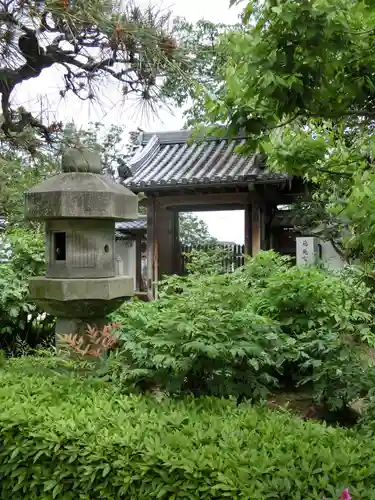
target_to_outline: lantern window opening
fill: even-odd
[[[66,232],[54,232],[53,234],[54,248],[54,260],[57,261],[66,261]]]

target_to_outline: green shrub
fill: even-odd
[[[120,337],[121,347],[117,357],[118,376],[126,383],[130,383],[142,389],[155,385],[172,393],[191,392],[197,394],[246,396],[256,398],[263,396],[279,384],[293,388],[302,384],[313,383],[316,397],[334,409],[367,392],[375,376],[362,357],[361,344],[375,345],[372,318],[364,306],[368,290],[362,283],[348,283],[328,271],[315,268],[291,266],[289,259],[272,252],[263,252],[246,262],[245,266],[231,274],[195,273],[182,278],[174,276],[162,281],[160,300],[148,303],[138,302],[127,304],[111,318],[123,325]]]
[[[375,347],[375,337],[371,331],[373,324],[372,316],[363,308],[369,290],[359,281],[355,287],[353,282],[348,282],[327,271],[315,267],[293,266],[288,268],[279,270],[269,275],[255,305],[257,312],[273,318],[280,322],[285,332],[299,338],[306,332],[317,332],[324,329],[325,334],[332,331],[336,334],[349,334],[360,340],[365,340]],[[251,269],[248,276],[251,280]]]
[[[375,432],[375,383],[372,388],[369,392],[368,397],[361,401],[361,417],[359,422],[362,430],[366,434],[367,434],[370,439],[372,439]]]
[[[4,350],[8,356],[12,356],[30,353],[36,346],[50,342],[53,335],[54,320],[39,309],[28,298],[28,278],[35,275],[43,275],[45,270],[44,235],[35,231],[22,229],[15,229],[5,234],[11,253],[9,262],[0,263],[0,348]]]
[[[233,276],[239,275],[245,279],[249,287],[264,287],[267,283],[269,278],[273,276],[279,272],[283,272],[292,267],[292,259],[288,256],[283,256],[273,251],[259,252],[255,257],[246,257],[245,266],[238,268]]]
[[[192,249],[191,251],[185,253],[186,261],[186,270],[191,274],[221,274],[223,270],[228,268],[231,261],[232,256],[228,248],[219,246],[211,246],[213,247],[208,247],[203,250]]]
[[[362,396],[375,384],[375,374],[373,368],[362,355],[361,345],[366,344],[374,348],[373,318],[367,310],[368,296],[368,288],[360,281],[346,280],[330,272],[312,267],[297,267],[293,266],[277,271],[268,277],[261,290],[254,298],[253,303],[255,311],[276,321],[285,335],[296,340],[296,353],[284,362],[284,382],[300,385],[312,382],[317,399],[326,403],[334,409],[356,398]]]
[[[371,263],[366,264],[352,265],[345,265],[344,267],[335,269],[330,271],[336,276],[343,280],[347,286],[356,289],[360,287],[362,292],[352,298],[357,305],[358,309],[366,310],[375,316],[375,302],[373,298],[375,280],[374,282],[373,269]],[[366,289],[367,293],[363,291]]]
[[[124,396],[109,384],[58,373],[58,361],[51,359],[16,359],[8,362],[6,370],[0,370],[0,499],[20,500],[78,499],[85,500],[124,498],[138,500],[183,498],[188,499],[264,499],[268,498],[316,500],[323,498],[337,500],[344,487],[349,487],[353,499],[375,499],[375,446],[373,441],[343,430],[327,428],[319,424],[298,420],[286,412],[273,412],[261,407],[237,406],[233,401],[207,398],[174,401],[167,398],[160,401],[144,396]]]
[[[246,286],[239,287],[232,283],[227,276],[197,276],[184,293],[165,296],[158,301],[146,303],[138,302],[123,307],[123,325],[127,325],[125,330],[120,335],[121,346],[119,356],[123,363],[121,373],[123,381],[143,388],[157,385],[170,393],[190,392],[196,395],[206,394],[215,395],[243,395],[256,398],[266,396],[269,388],[277,386],[277,379],[270,375],[284,349],[283,335],[277,324],[268,318],[256,314],[246,300]]]

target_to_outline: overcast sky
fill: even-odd
[[[145,117],[135,110],[131,102],[125,103],[115,86],[106,86],[100,101],[100,105],[90,105],[81,101],[77,98],[71,97],[65,100],[59,96],[59,91],[62,87],[61,82],[61,73],[55,68],[45,69],[41,76],[36,79],[26,82],[18,87],[15,97],[15,102],[19,105],[23,105],[38,112],[39,110],[44,113],[49,109],[49,117],[51,121],[72,121],[79,127],[85,127],[90,122],[100,121],[108,126],[112,123],[124,125],[128,131],[135,130],[138,126],[147,131],[170,130],[180,129],[183,125],[182,110],[160,110],[158,116]],[[172,10],[174,16],[182,16],[193,22],[204,19],[216,22],[235,23],[238,19],[240,8],[229,8],[229,0],[165,0],[161,2],[157,0],[153,3]],[[243,212],[211,212],[197,214],[206,221],[213,236],[221,240],[243,243],[244,237],[244,219]],[[138,0],[139,5],[148,5],[148,1]]]

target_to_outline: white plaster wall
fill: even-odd
[[[117,271],[121,274],[133,277],[134,281],[134,290],[136,287],[136,242],[131,240],[116,240],[115,247],[116,257],[120,257],[122,261],[121,268]]]
[[[297,265],[318,263],[319,262],[324,264],[328,269],[336,269],[344,267],[346,263],[336,251],[331,243],[315,237],[297,237],[296,244],[296,251]],[[320,246],[321,251],[318,250]],[[305,255],[302,255],[304,251]]]
[[[321,260],[326,264],[328,268],[333,269],[337,268],[341,268],[345,266],[345,263],[341,257],[336,251],[330,242],[323,241],[318,239],[318,243],[321,245],[322,251],[322,256]]]

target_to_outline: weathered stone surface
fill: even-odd
[[[81,300],[83,299],[75,300],[60,301],[51,299],[33,299],[36,304],[44,311],[49,314],[58,318],[66,318],[79,320],[92,323],[92,319],[94,319],[96,325],[99,317],[104,324],[106,316],[116,310],[130,297],[125,296],[123,297],[118,297],[111,300]]]
[[[78,219],[59,219],[47,221],[46,227],[47,255],[48,264],[46,276],[49,278],[109,278],[116,276],[115,239],[115,224],[113,220],[93,219],[86,220]],[[57,260],[55,255],[56,251],[54,240],[54,233],[65,233],[66,243],[66,254],[64,260]]]
[[[29,285],[30,293],[30,297],[37,300],[44,299],[61,301],[88,300],[112,300],[118,297],[131,297],[134,293],[134,281],[132,277],[124,276],[118,276],[111,278],[75,279],[55,279],[43,277],[36,277],[30,278]]]
[[[45,220],[57,218],[84,218],[111,219],[115,221],[130,220],[138,218],[138,199],[136,195],[126,188],[105,176],[92,173],[75,172],[77,173],[65,173],[56,175],[31,189],[25,193],[25,218],[33,220]]]
[[[71,333],[84,331],[86,324],[104,325],[107,315],[117,309],[127,299],[134,295],[134,277],[116,275],[115,242],[115,221],[130,220],[138,217],[138,198],[126,188],[101,174],[100,158],[97,153],[83,149],[73,150],[69,149],[64,152],[62,164],[63,173],[50,178],[25,193],[25,216],[29,219],[46,221],[46,241],[47,273],[45,277],[34,277],[29,280],[30,298],[49,314],[57,317],[56,333]]]
[[[132,277],[122,276],[117,276],[113,278],[95,279],[52,279],[44,277],[34,277],[29,280],[30,298],[33,300],[48,313],[54,316],[69,318],[93,318],[103,317],[117,309],[128,298],[134,296],[134,281]]]
[[[102,172],[100,155],[95,151],[81,147],[76,148],[67,148],[63,151],[61,165],[63,172],[89,172],[99,174]]]

